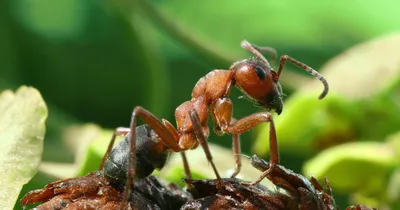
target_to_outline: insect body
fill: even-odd
[[[221,178],[212,160],[212,156],[208,148],[207,139],[209,135],[208,118],[210,113],[214,124],[214,131],[219,135],[226,133],[231,133],[233,138],[233,148],[236,159],[235,170],[232,177],[236,176],[239,172],[241,167],[240,156],[240,144],[239,135],[264,122],[269,122],[270,128],[270,147],[271,154],[269,170],[264,172],[259,181],[269,173],[279,161],[278,145],[273,120],[270,111],[274,111],[280,114],[283,108],[282,95],[282,89],[279,83],[279,78],[285,63],[289,61],[304,69],[317,78],[324,84],[324,90],[319,98],[322,99],[328,92],[328,83],[320,74],[308,66],[286,55],[280,57],[280,65],[277,72],[273,71],[268,61],[262,56],[261,52],[269,53],[276,57],[275,52],[272,48],[258,47],[244,40],[241,45],[244,49],[252,53],[256,57],[235,62],[228,70],[213,70],[198,81],[193,90],[191,100],[185,102],[176,108],[175,115],[177,127],[175,128],[171,123],[164,119],[160,120],[144,108],[139,106],[135,107],[132,113],[130,128],[120,128],[115,131],[107,152],[103,160],[102,166],[110,167],[110,170],[117,173],[112,175],[121,178],[127,178],[125,190],[121,207],[126,203],[134,177],[140,178],[150,172],[151,168],[145,173],[140,172],[136,166],[140,162],[137,158],[136,129],[137,119],[141,118],[158,136],[151,139],[152,143],[146,144],[147,152],[153,154],[160,154],[163,158],[166,151],[181,152],[187,178],[191,178],[189,166],[184,151],[195,148],[201,145],[205,152],[206,156],[212,167],[219,183],[218,188],[222,185]],[[238,87],[244,95],[258,106],[264,107],[266,111],[253,114],[238,120],[232,119],[233,104],[229,97],[232,86]],[[128,135],[127,139],[129,147],[121,146],[118,152],[114,152],[108,157],[115,139],[116,135]],[[126,171],[117,169],[127,164],[126,176],[121,175]],[[118,167],[112,165],[118,162],[122,164]],[[161,164],[152,168],[163,167]]]
[[[177,127],[175,128],[171,123],[164,119],[160,120],[151,113],[142,107],[136,106],[132,113],[130,128],[116,128],[100,167],[104,172],[105,176],[119,182],[126,182],[120,205],[121,210],[126,208],[130,190],[134,179],[147,177],[154,169],[160,169],[164,166],[169,152],[181,152],[187,178],[191,178],[190,170],[184,151],[195,148],[201,144],[218,180],[217,188],[221,187],[223,183],[219,174],[212,160],[212,156],[208,147],[207,140],[209,135],[208,118],[210,114],[214,123],[214,131],[219,135],[231,132],[233,140],[233,150],[236,157],[235,170],[232,177],[236,176],[241,168],[239,135],[264,122],[269,122],[270,128],[270,166],[254,184],[260,181],[269,174],[279,162],[279,155],[276,134],[272,116],[270,111],[274,111],[280,114],[283,108],[282,89],[279,83],[279,77],[287,60],[304,69],[317,78],[324,84],[324,90],[319,98],[322,99],[328,93],[328,84],[322,76],[310,67],[286,55],[281,56],[278,72],[273,71],[268,61],[262,56],[261,52],[266,52],[276,57],[276,53],[272,48],[258,47],[244,40],[241,45],[244,49],[252,53],[256,57],[235,62],[228,70],[213,70],[199,80],[192,91],[191,100],[185,102],[176,108],[175,115]],[[229,97],[230,91],[235,86],[240,89],[248,99],[258,106],[264,107],[266,111],[252,114],[237,120],[232,119],[233,104]],[[119,135],[126,135],[125,139],[112,150],[115,139]],[[148,126],[136,128],[138,118],[142,119]],[[137,136],[147,136],[138,142]]]

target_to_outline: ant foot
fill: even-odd
[[[269,165],[268,169],[264,171],[256,181],[252,182],[248,185],[253,186],[254,186],[260,183],[263,179],[267,177],[276,166],[276,163],[272,162],[270,162]]]
[[[231,178],[236,178],[236,177],[239,173],[239,171],[235,171],[230,177]]]
[[[216,185],[217,190],[218,189],[221,189],[223,186],[222,180],[220,179],[219,179]]]

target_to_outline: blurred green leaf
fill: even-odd
[[[295,94],[290,99],[285,102],[285,106],[281,115],[274,118],[275,119],[276,131],[280,148],[292,153],[297,154],[313,153],[322,148],[325,148],[333,144],[338,140],[347,138],[353,135],[354,131],[351,126],[351,116],[346,112],[342,112],[342,110],[353,111],[353,115],[357,110],[346,99],[339,95],[331,92],[327,97],[322,100],[317,100],[318,93],[313,92],[311,93]],[[269,125],[263,125],[253,148],[255,153],[265,156],[269,151]]]
[[[391,146],[390,147],[394,150],[396,155],[397,155],[400,161],[400,128],[399,131],[393,134],[389,135],[386,139],[387,144]]]
[[[400,167],[398,166],[396,170],[393,173],[389,181],[387,191],[388,199],[387,197],[388,202],[392,207],[392,209],[399,209],[400,205]],[[397,142],[400,142],[400,138],[399,141]],[[397,208],[394,207],[396,206]]]
[[[350,99],[370,99],[398,86],[398,82],[400,75],[400,58],[398,55],[400,52],[400,33],[396,33],[378,37],[352,47],[328,61],[320,70],[329,83],[331,90],[338,92]],[[304,86],[300,91],[314,91],[322,85],[316,80]]]
[[[58,0],[56,1],[48,0],[28,1],[20,0],[11,1],[11,7],[14,14],[23,25],[36,33],[46,37],[55,39],[74,38],[78,35],[83,32],[85,26],[88,19],[88,13],[84,10],[88,10],[86,1],[74,0]]]
[[[184,168],[181,163],[180,165],[175,165],[175,167],[171,167],[167,174],[166,172],[164,177],[163,175],[163,178],[169,181],[169,182],[177,184],[182,187],[185,187],[185,184],[182,179],[185,178],[184,169]],[[200,173],[195,169],[191,170],[192,179],[209,179],[210,177],[209,175]],[[156,173],[160,176],[160,173]]]
[[[36,173],[40,162],[43,149],[43,140],[45,132],[45,121],[47,117],[47,108],[39,92],[34,88],[22,86],[14,93],[10,91],[5,91],[0,94],[0,146],[1,150],[0,159],[0,209],[12,209],[23,185],[27,183]]]
[[[21,84],[21,78],[17,71],[18,65],[18,59],[16,47],[15,39],[9,29],[9,25],[5,20],[7,19],[0,9],[0,46],[1,44],[0,51],[0,66],[1,70],[0,77],[0,90],[11,88],[16,88],[19,86],[15,84]],[[0,2],[0,8],[3,7]]]
[[[82,176],[87,174],[91,172],[99,170],[100,163],[105,154],[113,134],[113,130],[103,129],[95,125],[90,124],[82,126],[73,128],[75,129],[70,129],[69,133],[78,138],[71,138],[71,136],[65,140],[72,142],[81,142],[77,151],[76,155],[77,173],[78,176]],[[123,138],[117,138],[115,145]]]
[[[233,52],[227,53],[221,49],[219,45],[208,40],[207,41],[201,38],[195,34],[180,25],[179,21],[175,21],[154,5],[145,0],[137,0],[134,5],[140,8],[135,10],[146,16],[161,29],[170,35],[170,37],[174,38],[181,42],[184,47],[189,49],[198,55],[210,61],[212,61],[216,64],[220,64],[229,65],[232,61],[237,59]],[[180,50],[173,50],[168,55],[171,59]],[[171,48],[174,49],[174,47],[170,45]],[[169,39],[166,43],[170,42]]]
[[[173,18],[177,20],[196,34],[218,40],[227,47],[229,51],[236,49],[237,43],[244,39],[258,43],[279,43],[283,45],[334,46],[354,43],[354,40],[365,40],[396,28],[400,28],[400,21],[396,16],[396,6],[399,2],[392,0],[368,3],[355,1],[350,2],[344,1],[333,2],[308,0],[299,2],[287,0],[281,1],[269,1],[257,0],[252,2],[223,0],[215,2],[210,0],[201,2],[172,0],[156,2]],[[385,11],[386,15],[382,15],[381,11]],[[356,25],[358,30],[353,30]]]
[[[20,80],[38,88],[50,103],[67,113],[74,116],[83,121],[96,121],[105,126],[116,127],[127,118],[135,105],[142,105],[156,114],[161,114],[170,106],[169,77],[163,58],[160,53],[154,32],[149,32],[149,24],[145,20],[132,16],[125,16],[115,9],[104,2],[92,1],[83,1],[61,2],[46,4],[47,0],[26,2],[21,1],[9,3],[13,6],[12,20],[9,32],[13,37],[17,52],[18,61],[16,75],[21,76]],[[66,30],[61,35],[73,37],[67,39],[57,36],[51,37],[37,32],[21,23],[21,16],[31,14],[15,14],[15,7],[30,10],[38,10],[37,15],[49,19],[45,21],[37,20],[42,24],[54,21],[70,21],[71,23],[60,24],[60,30]],[[74,31],[68,32],[70,26],[74,25],[76,20],[80,31],[75,33]],[[55,11],[61,7],[65,11],[49,14],[44,11]],[[5,75],[7,80],[15,80]],[[0,78],[4,75],[0,74]]]
[[[304,165],[303,170],[306,175],[313,175],[319,179],[326,177],[328,178],[332,188],[339,192],[355,192],[367,195],[373,195],[381,199],[385,198],[388,184],[388,178],[393,170],[400,162],[393,147],[385,143],[375,142],[352,142],[330,148],[320,153]]]

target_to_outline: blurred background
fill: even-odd
[[[15,89],[21,85],[33,86],[40,91],[49,108],[43,160],[53,162],[74,162],[74,152],[67,149],[62,139],[63,129],[68,126],[92,122],[107,128],[129,125],[132,109],[139,104],[159,117],[167,119],[174,124],[174,109],[183,102],[190,99],[191,92],[198,79],[214,69],[228,69],[233,62],[251,55],[240,47],[240,42],[245,39],[257,45],[274,47],[281,54],[285,53],[318,70],[328,61],[353,46],[400,30],[400,19],[398,15],[400,3],[388,0],[376,1],[272,1],[258,0],[250,1],[206,0],[202,1],[122,0],[2,0],[0,4],[0,90]],[[366,99],[375,96],[368,94],[361,99],[351,95],[340,95],[344,91],[335,91],[335,86],[330,89],[341,96],[331,103],[346,106],[334,110],[351,119],[342,124],[341,118],[326,126],[342,125],[338,130],[330,130],[330,140],[322,146],[308,148],[311,144],[303,145],[300,152],[293,152],[297,147],[286,142],[281,150],[282,164],[298,173],[302,172],[304,163],[323,150],[339,143],[361,140],[384,141],[387,136],[399,130],[399,97],[391,106],[390,125],[384,125],[384,130],[372,135],[362,135],[363,128],[372,133],[368,127],[357,126],[360,121],[365,122],[380,115],[379,111],[370,116],[363,113],[352,115]],[[280,79],[287,100],[299,89],[304,93],[311,92],[312,101],[318,102],[317,98],[322,86],[303,70],[288,63]],[[256,143],[267,149],[268,144],[259,139],[265,129],[261,127],[242,135],[242,152],[249,155],[256,152],[268,160],[268,151],[253,151],[252,146]],[[249,101],[237,98],[242,94],[236,89],[230,94],[234,104],[234,118],[240,118],[261,110],[253,106]],[[334,194],[341,207],[353,202],[347,196],[358,189],[345,189]],[[297,121],[292,127],[278,128],[278,137],[294,128],[298,130],[313,129],[306,121]],[[212,133],[209,138],[210,142],[231,148],[231,135],[219,137]],[[35,177],[22,194],[31,189],[40,188],[47,182]],[[283,114],[287,111],[308,113],[310,104],[305,102],[298,108],[283,108]],[[351,87],[347,89],[363,89],[380,79],[379,75],[374,75],[371,80],[360,82],[361,86]],[[384,197],[369,202],[375,205],[390,206],[389,198]],[[386,109],[385,99],[394,97],[388,96],[378,102],[381,111]],[[393,173],[396,167],[391,166],[385,169],[385,177]],[[313,90],[304,88],[311,81],[317,82]],[[289,138],[304,139],[301,135],[293,134]],[[283,124],[291,116],[287,114],[279,123]],[[325,135],[315,128],[319,139]],[[397,79],[398,71],[389,75]],[[385,62],[385,49],[380,62]],[[353,82],[352,78],[340,82]],[[351,120],[361,115],[363,119]],[[367,200],[375,197],[370,193]],[[338,173],[352,173],[350,167],[347,172]],[[347,73],[341,72],[338,78]],[[363,75],[369,72],[360,71]],[[399,70],[400,63],[396,61]]]

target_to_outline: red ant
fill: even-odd
[[[281,56],[278,72],[273,71],[270,65],[261,52],[269,53],[276,58],[276,52],[271,48],[255,46],[244,40],[241,45],[244,49],[252,53],[255,57],[234,62],[228,70],[213,70],[199,80],[192,91],[192,99],[181,104],[175,111],[177,129],[165,119],[160,120],[151,113],[142,107],[138,106],[134,108],[129,128],[119,128],[115,131],[101,165],[100,169],[104,169],[106,176],[116,179],[126,180],[126,186],[121,207],[126,207],[129,191],[135,177],[140,178],[149,175],[154,168],[162,168],[166,160],[166,154],[170,151],[181,153],[187,178],[191,178],[190,170],[184,151],[197,148],[201,144],[219,182],[218,188],[222,186],[221,178],[212,160],[212,156],[208,147],[207,140],[209,135],[208,116],[210,112],[215,125],[214,132],[219,135],[230,132],[233,136],[233,151],[236,156],[235,170],[232,177],[236,176],[240,171],[241,166],[240,153],[240,142],[239,135],[264,122],[269,122],[270,128],[270,149],[271,153],[270,166],[254,184],[263,179],[279,162],[279,155],[276,134],[272,116],[269,111],[273,110],[278,114],[282,113],[283,103],[283,96],[282,89],[278,81],[287,60],[304,69],[323,83],[324,89],[319,99],[324,98],[328,92],[328,84],[323,76],[308,66],[286,55]],[[149,160],[152,166],[145,173],[137,174],[140,169],[136,168],[137,160],[136,124],[139,117],[150,126],[157,136],[151,142],[145,144],[147,153],[158,155],[162,158]],[[258,106],[265,108],[265,112],[255,113],[238,120],[232,119],[233,104],[229,97],[231,89],[234,85],[242,91],[244,95]],[[127,135],[128,147],[123,147],[110,153],[117,135]]]

